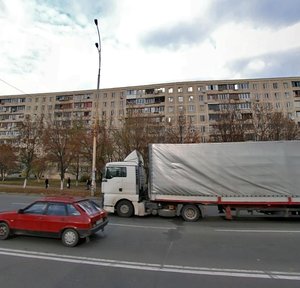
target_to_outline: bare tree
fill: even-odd
[[[24,170],[25,177],[23,187],[24,189],[27,185],[27,181],[33,168],[33,163],[39,156],[41,148],[42,137],[43,127],[43,118],[37,118],[33,119],[28,115],[22,123],[18,127],[18,135],[17,139],[18,157],[21,164]]]
[[[64,182],[65,174],[70,165],[74,159],[74,152],[75,148],[78,143],[76,143],[75,134],[76,129],[73,129],[70,122],[62,121],[54,121],[52,122],[48,122],[44,136],[44,143],[45,151],[47,151],[47,157],[52,163],[56,163],[58,166],[60,176],[61,184],[61,190],[64,186]]]
[[[17,158],[14,152],[14,150],[12,146],[8,144],[0,144],[0,172],[2,180],[3,182],[5,179],[5,175],[14,169],[17,168],[17,163],[16,165]]]
[[[177,121],[166,123],[165,128],[165,133],[163,141],[165,143],[199,143],[200,141],[200,133],[193,124],[193,123],[190,118],[189,118],[182,113],[179,114]]]
[[[105,164],[113,159],[114,149],[112,138],[112,127],[108,127],[106,120],[101,121],[97,121],[92,127],[87,127],[85,136],[86,137],[82,138],[83,142],[82,144],[84,148],[83,153],[85,161],[91,165],[92,165],[93,145],[93,138],[96,134],[97,143],[96,150],[96,172],[97,170],[96,176],[99,181],[102,177],[102,171]]]
[[[88,135],[89,137],[87,125],[83,120],[84,119],[79,119],[75,121],[74,120],[72,125],[73,129],[73,137],[72,142],[74,142],[74,145],[72,145],[73,149],[72,153],[74,157],[68,169],[68,172],[74,175],[75,175],[76,186],[78,186],[78,184],[82,166],[86,165],[86,147],[85,145],[88,140]]]
[[[210,136],[210,142],[241,142],[247,140],[250,132],[251,126],[251,122],[252,114],[242,111],[239,106],[241,104],[230,101],[226,102],[228,103],[219,104],[220,108],[219,112],[216,117],[216,122],[213,130]]]
[[[123,159],[131,152],[134,150],[138,150],[143,156],[147,164],[148,154],[148,145],[151,143],[158,143],[162,141],[163,137],[164,128],[162,123],[158,121],[159,117],[151,117],[137,111],[132,111],[128,113],[127,117],[123,119],[123,124],[121,129],[115,130],[113,134],[114,138],[115,147],[118,154],[117,156],[118,160]]]

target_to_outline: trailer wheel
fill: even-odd
[[[117,203],[116,208],[117,215],[121,217],[130,217],[132,216],[134,212],[134,208],[131,202],[127,200],[121,200],[121,201]]]
[[[200,218],[201,214],[201,213],[198,207],[194,205],[189,204],[187,205],[186,205],[182,208],[181,215],[184,220],[188,222],[195,222]]]

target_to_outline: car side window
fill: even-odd
[[[67,204],[67,209],[69,217],[70,216],[76,216],[81,215],[79,211],[71,204]]]
[[[33,204],[27,208],[24,209],[23,213],[26,214],[44,214],[47,204],[48,203],[42,202],[37,202]]]
[[[66,208],[65,204],[61,203],[50,203],[48,206],[47,213],[45,214],[52,216],[66,216],[67,214]]]

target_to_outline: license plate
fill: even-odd
[[[98,225],[103,222],[103,219],[101,219],[97,221],[96,224],[97,225]]]

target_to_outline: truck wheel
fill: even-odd
[[[183,219],[188,222],[194,222],[196,221],[200,218],[201,214],[201,213],[198,207],[194,205],[192,205],[188,204],[190,205],[185,205],[182,209],[181,214]]]
[[[62,241],[65,246],[69,247],[73,247],[77,245],[79,241],[79,236],[76,230],[72,229],[67,229],[63,232],[62,237]]]
[[[117,215],[121,217],[131,217],[133,214],[134,210],[133,206],[131,202],[127,200],[122,200],[117,204],[116,209]]]
[[[4,222],[1,222],[0,225],[0,240],[4,240],[8,238],[10,234],[10,230],[9,226]]]

